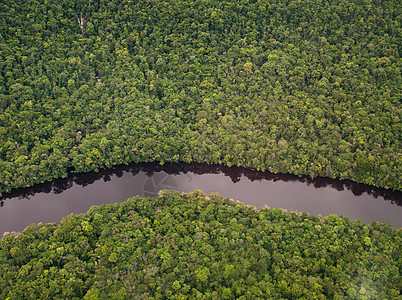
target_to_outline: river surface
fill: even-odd
[[[184,192],[190,192],[198,189],[208,194],[218,191],[222,196],[234,199],[259,208],[267,207],[302,211],[323,216],[334,214],[346,216],[352,220],[359,219],[368,224],[374,221],[390,223],[395,229],[402,227],[402,192],[394,192],[348,181],[342,181],[323,178],[313,179],[288,175],[259,172],[244,168],[197,164],[170,164],[163,166],[156,164],[135,164],[127,166],[122,166],[103,171],[76,175],[72,175],[68,178],[38,185],[32,188],[20,189],[4,196],[0,200],[0,239],[4,232],[20,231],[32,223],[60,222],[63,216],[73,213],[84,213],[93,205],[98,205],[122,202],[135,195],[146,196],[156,196],[160,189],[172,189]]]

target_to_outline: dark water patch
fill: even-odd
[[[13,198],[28,199],[38,193],[50,193],[59,194],[66,190],[71,188],[74,184],[84,187],[100,180],[107,182],[111,180],[112,176],[122,177],[126,173],[130,173],[134,176],[142,172],[151,178],[155,173],[164,172],[170,175],[177,175],[190,172],[200,175],[209,174],[223,174],[231,178],[233,183],[238,182],[243,175],[252,182],[257,180],[292,182],[300,182],[318,188],[330,187],[338,191],[350,190],[356,196],[360,196],[366,193],[376,198],[380,197],[385,200],[389,200],[394,204],[402,207],[402,192],[389,190],[358,183],[348,180],[339,180],[321,177],[313,178],[306,176],[299,177],[295,175],[287,174],[278,174],[267,172],[263,172],[241,167],[229,167],[218,165],[196,164],[167,164],[162,166],[157,163],[140,164],[124,165],[105,170],[80,174],[71,174],[68,178],[64,178],[36,185],[33,187],[17,189],[10,193],[4,194],[0,201]]]
[[[124,201],[133,195],[155,196],[159,190],[165,188],[188,192],[198,188],[207,193],[218,192],[225,197],[229,197],[260,208],[266,206],[306,211],[312,214],[328,215],[333,213],[346,216],[352,219],[361,219],[367,223],[374,221],[389,222],[396,228],[402,227],[402,191],[391,191],[349,181],[320,178],[299,177],[292,175],[261,172],[239,167],[228,167],[217,165],[193,164],[167,164],[162,166],[156,163],[149,163],[115,167],[111,169],[83,174],[73,174],[67,178],[41,184],[31,188],[19,189],[3,196],[0,201],[0,232],[21,230],[33,222],[59,222],[62,217],[71,213],[81,213],[87,211],[90,206]]]

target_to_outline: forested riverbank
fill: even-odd
[[[219,165],[166,163],[162,166],[157,163],[125,165],[95,172],[72,174],[68,177],[37,185],[30,188],[18,189],[0,198],[0,238],[4,232],[21,231],[32,223],[60,222],[63,217],[72,213],[78,214],[87,212],[91,206],[114,203],[121,203],[134,196],[150,197],[157,196],[160,189],[172,189],[184,193],[201,190],[208,194],[216,192],[228,198],[237,199],[245,204],[254,206],[258,209],[267,207],[301,211],[314,215],[327,216],[333,214],[355,220],[359,219],[366,224],[374,222],[385,222],[395,229],[402,228],[402,192],[386,190],[349,181],[340,181],[335,179],[300,177],[296,176],[255,171],[240,167],[227,167]]]
[[[336,0],[277,1],[155,0],[20,1],[4,0],[0,2],[0,194],[75,173],[95,171],[133,162],[197,162],[230,166],[236,165],[263,171],[344,179],[389,189],[402,190],[401,56],[402,8],[400,1]],[[181,299],[198,297],[235,299],[243,297],[361,299],[394,299],[401,296],[401,230],[393,230],[389,225],[376,223],[368,226],[361,222],[330,216],[322,219],[303,213],[289,213],[276,209],[257,210],[214,195],[208,197],[200,192],[184,195],[172,192],[156,198],[135,198],[121,204],[93,207],[87,214],[67,216],[60,224],[32,225],[22,233],[13,233],[0,240],[0,298],[37,298],[131,299],[136,297]]]
[[[141,297],[147,299],[183,299],[200,297],[230,299],[266,298],[277,299],[290,298],[311,299],[396,299],[402,287],[400,274],[401,260],[402,230],[393,230],[387,225],[376,223],[368,226],[359,221],[350,221],[333,215],[322,219],[303,213],[287,213],[278,209],[267,209],[257,210],[214,194],[208,197],[200,191],[182,195],[176,192],[163,192],[156,198],[133,198],[124,203],[91,208],[87,214],[66,216],[60,224],[32,225],[22,233],[13,233],[0,240],[0,297],[14,299],[28,296],[32,298],[129,299]]]
[[[392,189],[402,189],[401,122],[401,39],[401,5],[396,1],[359,1],[345,0],[333,2],[309,1],[140,1],[11,1],[0,2],[0,193],[65,176],[70,172],[85,172],[132,162],[167,161],[202,162],[246,166],[258,170],[345,179]]]

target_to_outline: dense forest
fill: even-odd
[[[266,0],[219,1],[215,0],[107,0],[1,0],[0,5],[0,193],[77,173],[93,171],[133,162],[195,162],[246,167],[263,171],[345,179],[393,190],[402,190],[402,82],[401,69],[402,5],[400,0]],[[86,214],[66,216],[60,224],[32,225],[21,233],[6,234],[0,241],[0,299],[105,299],[161,298],[249,299],[260,298],[287,299],[394,299],[399,297],[402,286],[402,230],[394,230],[387,224],[366,224],[333,215],[325,218],[275,209],[257,210],[214,194],[209,197],[199,191],[189,194],[165,191],[157,198],[133,198],[124,203],[91,208]]]
[[[390,226],[374,222],[370,227],[358,221],[332,215],[321,219],[306,213],[288,212],[278,209],[267,209],[257,210],[214,194],[207,196],[200,191],[182,195],[177,192],[162,191],[157,198],[133,198],[123,203],[91,208],[86,214],[66,216],[60,224],[31,225],[22,233],[12,233],[0,240],[0,298],[5,299],[232,299],[399,299],[402,283],[400,272],[402,265],[402,230],[393,230]]]
[[[402,6],[399,0],[342,0],[332,1],[310,0],[227,1],[207,0],[188,1],[176,0],[159,1],[101,0],[69,1],[29,0],[25,1],[3,0],[0,4],[0,193],[65,176],[72,172],[85,172],[132,162],[202,162],[244,166],[257,170],[346,179],[386,188],[402,190],[401,66]]]

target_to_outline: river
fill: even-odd
[[[224,196],[261,208],[266,206],[307,212],[324,216],[334,214],[346,216],[353,220],[359,219],[368,224],[374,221],[390,223],[394,228],[402,228],[402,192],[394,192],[348,181],[342,181],[324,178],[312,178],[255,171],[246,168],[199,164],[169,164],[162,166],[155,164],[133,164],[128,166],[122,166],[103,171],[72,175],[68,178],[38,185],[32,188],[20,189],[5,195],[0,200],[0,237],[5,232],[20,231],[32,223],[58,222],[68,214],[85,212],[93,205],[98,205],[122,202],[135,195],[146,196],[155,196],[160,189],[173,189],[184,192],[190,192],[197,189],[209,194],[215,191]]]

